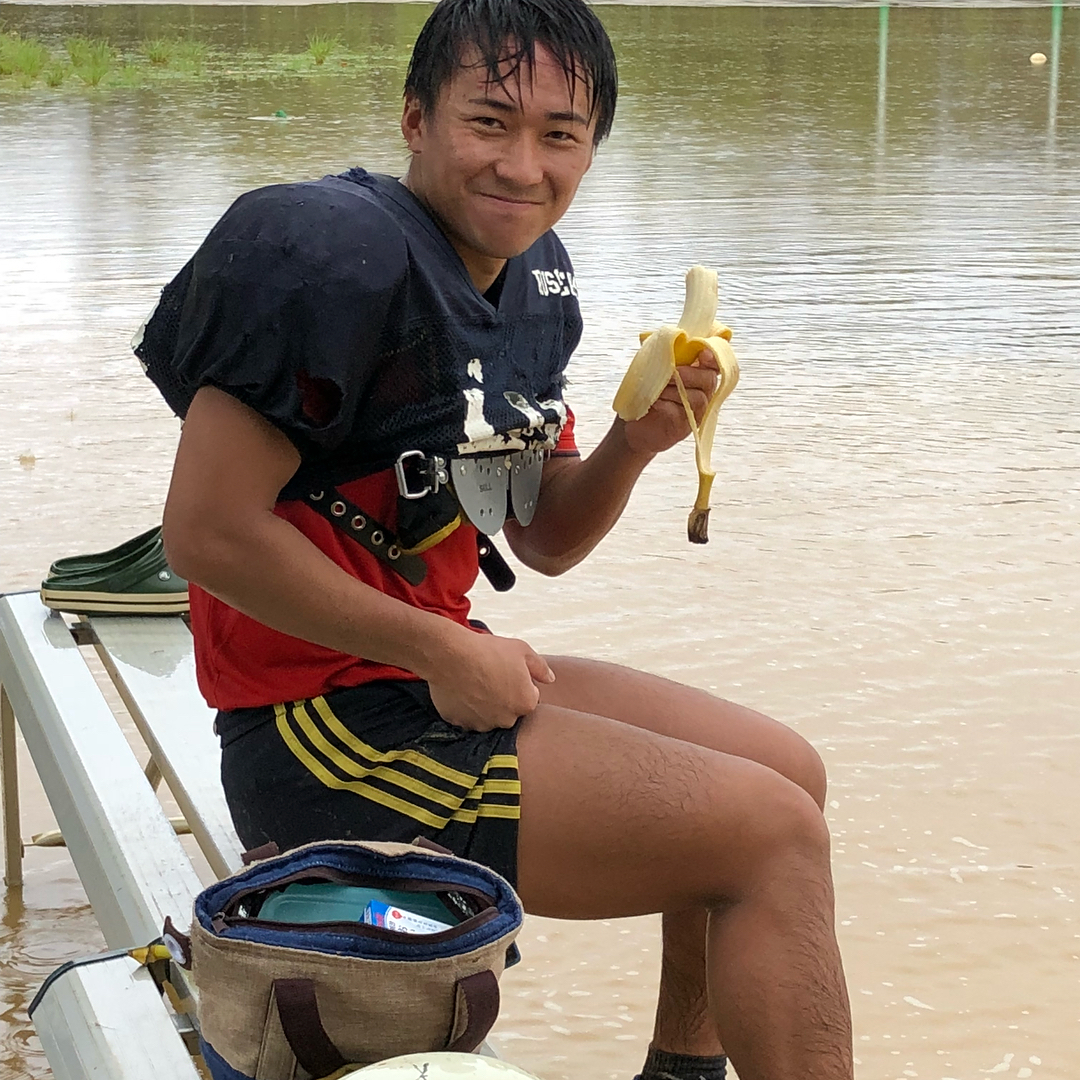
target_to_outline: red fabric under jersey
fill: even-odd
[[[409,672],[342,653],[273,630],[240,613],[193,584],[189,588],[198,684],[209,705],[223,711],[315,697],[338,688],[355,686],[380,679],[413,679]],[[476,529],[466,521],[439,544],[421,555],[429,570],[423,583],[415,587],[301,501],[279,502],[274,513],[294,525],[343,570],[386,594],[418,608],[444,616],[467,627],[470,607],[467,595],[478,575]],[[393,470],[389,470],[338,486],[345,496],[391,529],[396,525],[397,486]],[[554,455],[576,455],[573,414],[569,412]]]

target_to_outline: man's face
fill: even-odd
[[[407,99],[402,122],[403,133],[413,156],[405,183],[435,215],[478,286],[483,292],[497,276],[505,260],[523,252],[563,216],[592,160],[595,117],[590,123],[587,88],[578,79],[572,99],[565,72],[545,48],[537,46],[534,68],[522,67],[520,83],[512,77],[502,85],[487,82],[486,68],[473,66],[477,56],[467,54],[451,80],[444,86],[435,108],[423,113],[415,100]]]

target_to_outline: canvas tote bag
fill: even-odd
[[[204,1059],[214,1080],[298,1080],[329,1076],[396,1055],[443,1050],[472,1051],[480,1044],[496,1019],[499,1003],[498,982],[522,922],[522,907],[509,882],[484,866],[449,854],[398,843],[336,841],[316,843],[261,860],[204,890],[195,900],[190,941],[193,980],[199,992],[198,1018]],[[384,889],[421,896],[452,894],[463,921],[437,933],[408,933],[355,921],[292,923],[259,918],[266,900],[290,884],[320,882]]]

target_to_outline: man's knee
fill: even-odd
[[[773,773],[775,779],[763,783],[756,799],[744,808],[743,819],[737,826],[740,837],[733,865],[737,869],[735,875],[725,874],[727,881],[726,893],[716,899],[726,903],[736,902],[776,881],[795,878],[822,879],[830,877],[831,838],[828,826],[814,798],[799,785]],[[724,824],[718,822],[718,834],[726,830]]]
[[[827,776],[824,763],[815,748],[801,736],[796,736],[798,741],[797,758],[797,775],[794,779],[799,785],[815,802],[819,810],[824,810],[827,792]]]
[[[818,752],[806,739],[791,728],[777,724],[773,729],[773,741],[769,744],[768,755],[760,759],[807,793],[820,810],[824,809],[827,790],[827,780],[825,766]]]

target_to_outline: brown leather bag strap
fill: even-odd
[[[455,855],[452,850],[424,836],[418,836],[411,841],[412,846],[431,851],[444,855]]]
[[[471,1053],[482,1043],[494,1024],[499,1012],[500,998],[498,979],[490,969],[461,978],[455,985],[455,1030],[459,1026],[458,1021],[464,1008],[466,1024],[460,1034],[449,1042],[447,1049],[453,1052]]]
[[[276,857],[281,854],[278,844],[274,841],[270,841],[253,849],[246,850],[241,856],[242,863],[245,867],[253,864],[254,862],[274,857]]]
[[[312,1077],[327,1077],[349,1064],[333,1043],[323,1026],[319,1013],[314,982],[309,979],[290,978],[273,980],[273,991],[282,1028],[286,1039],[300,1066]]]

